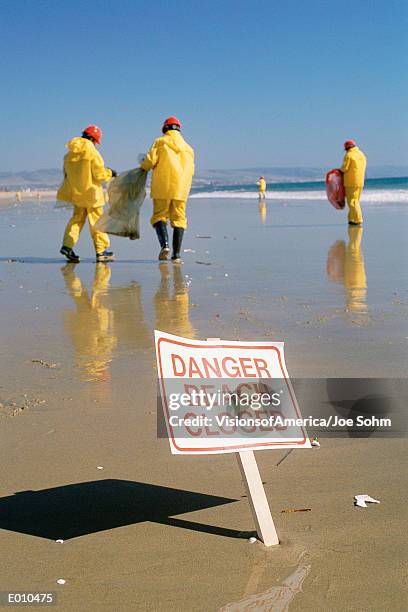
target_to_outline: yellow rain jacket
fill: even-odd
[[[266,190],[266,183],[265,179],[259,179],[258,184],[259,188],[259,192],[265,192]]]
[[[155,140],[145,159],[141,163],[141,167],[146,171],[153,169],[151,189],[151,198],[155,200],[179,200],[183,201],[187,200],[191,186],[192,178],[194,174],[194,151],[177,130],[169,130],[164,136]]]
[[[105,202],[102,184],[112,178],[112,171],[104,167],[104,160],[91,141],[81,137],[75,137],[68,142],[67,147],[69,151],[64,158],[64,180],[57,194],[57,199],[62,201],[69,202],[81,208],[91,208],[103,206]]]
[[[346,151],[341,169],[344,175],[344,187],[363,187],[364,183],[366,166],[366,158],[363,152],[356,146]]]

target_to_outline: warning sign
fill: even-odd
[[[195,341],[155,330],[156,352],[160,392],[165,423],[172,453],[177,454],[213,454],[267,449],[310,448],[310,444],[292,386],[286,369],[284,357],[284,344],[277,342],[242,342],[219,340]]]

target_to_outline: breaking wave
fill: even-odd
[[[384,203],[389,202],[397,203],[398,202],[408,202],[408,189],[368,189],[363,192],[361,199],[362,202]],[[293,200],[307,200],[311,201],[322,200],[327,200],[325,191],[321,190],[293,190],[289,191],[279,190],[271,190],[266,192],[266,198],[269,200],[280,200],[284,201]],[[254,191],[222,190],[218,191],[202,191],[190,194],[190,199],[258,199],[258,193]]]

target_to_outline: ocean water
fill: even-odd
[[[268,181],[267,176],[267,191],[266,195],[267,199],[284,200],[326,200],[325,182],[320,180],[280,182],[275,180]],[[382,203],[389,202],[408,202],[408,177],[400,177],[396,178],[376,178],[366,179],[365,186],[362,197],[362,202]],[[247,184],[223,184],[219,182],[209,182],[208,184],[193,188],[190,197],[195,198],[213,198],[252,199],[258,197],[258,189],[256,182]]]

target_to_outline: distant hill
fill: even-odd
[[[193,185],[197,187],[210,184],[214,185],[219,184],[230,185],[254,182],[261,174],[270,182],[276,181],[283,182],[310,180],[321,180],[325,175],[327,168],[300,167],[253,167],[251,168],[229,169],[223,170],[211,169],[198,172],[193,181]],[[0,172],[0,189],[6,189],[17,190],[29,188],[36,189],[54,189],[60,185],[62,178],[62,169],[51,168],[32,171]],[[368,168],[367,178],[391,178],[408,176],[408,166],[373,166]]]
[[[3,172],[0,172],[0,188],[3,189],[7,188],[12,189],[41,188],[56,188],[61,183],[62,177],[62,169],[41,169],[33,171]]]

